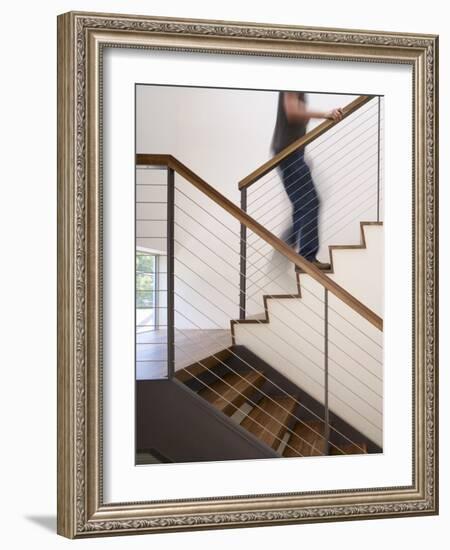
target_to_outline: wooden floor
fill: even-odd
[[[183,330],[175,330],[175,370],[179,370],[228,347],[232,344],[230,330]],[[156,330],[136,334],[136,376],[137,380],[150,379],[159,379],[167,377],[167,330]]]

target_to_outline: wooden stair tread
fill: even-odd
[[[290,397],[274,397],[272,398],[264,397],[259,403],[241,423],[242,426],[269,446],[275,449],[279,446],[281,438],[286,430],[286,425],[297,404],[294,398]]]
[[[304,423],[298,422],[293,429],[283,454],[284,457],[307,456],[320,456],[324,454],[325,448],[325,441],[323,437],[320,436],[324,434],[324,423],[320,421],[305,421]]]
[[[367,454],[368,452],[367,443],[357,442],[356,443],[340,444],[336,444],[336,446],[330,448],[330,453],[333,455],[339,455],[343,454],[347,455],[352,454]],[[343,452],[341,453],[339,452],[339,448]]]
[[[175,372],[174,376],[179,381],[184,383],[192,379],[195,379],[203,373],[221,363],[231,356],[231,352],[228,348],[218,352],[211,356],[201,360]]]
[[[261,387],[264,382],[264,378],[262,374],[256,371],[252,371],[244,375],[229,373],[219,380],[219,379],[210,386],[205,388],[199,392],[199,395],[208,401],[216,408],[225,414],[229,415],[235,412],[257,388]]]

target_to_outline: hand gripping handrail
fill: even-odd
[[[326,120],[325,121],[289,145],[272,158],[253,171],[239,182],[239,189],[241,190],[250,186],[272,170],[280,164],[282,160],[298,149],[309,144],[333,127],[337,125],[341,121]],[[341,120],[343,120],[356,111],[372,99],[374,96],[360,96],[343,108],[343,116]]]
[[[380,330],[383,330],[383,320],[378,315],[330,278],[310,262],[296,252],[282,240],[277,237],[231,201],[173,156],[168,154],[136,154],[136,166],[164,166],[173,170],[188,181],[203,193],[224,209],[241,223],[256,234],[281,254],[287,258],[325,288]]]

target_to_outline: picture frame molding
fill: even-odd
[[[58,533],[71,538],[151,532],[173,531],[421,515],[438,513],[438,276],[438,171],[438,37],[433,35],[307,27],[241,22],[71,12],[58,16],[58,438]],[[413,353],[414,418],[413,423],[413,482],[412,486],[276,495],[211,498],[162,502],[104,504],[102,498],[102,203],[102,122],[101,118],[102,50],[106,47],[161,49],[175,51],[326,59],[410,64],[413,68],[413,123],[414,129],[413,180]]]

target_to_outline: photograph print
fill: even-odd
[[[139,465],[273,458],[337,460],[344,455],[383,453],[383,313],[384,305],[383,144],[384,97],[322,93],[301,89],[295,90],[265,90],[135,84],[135,327],[136,433],[135,463]]]

